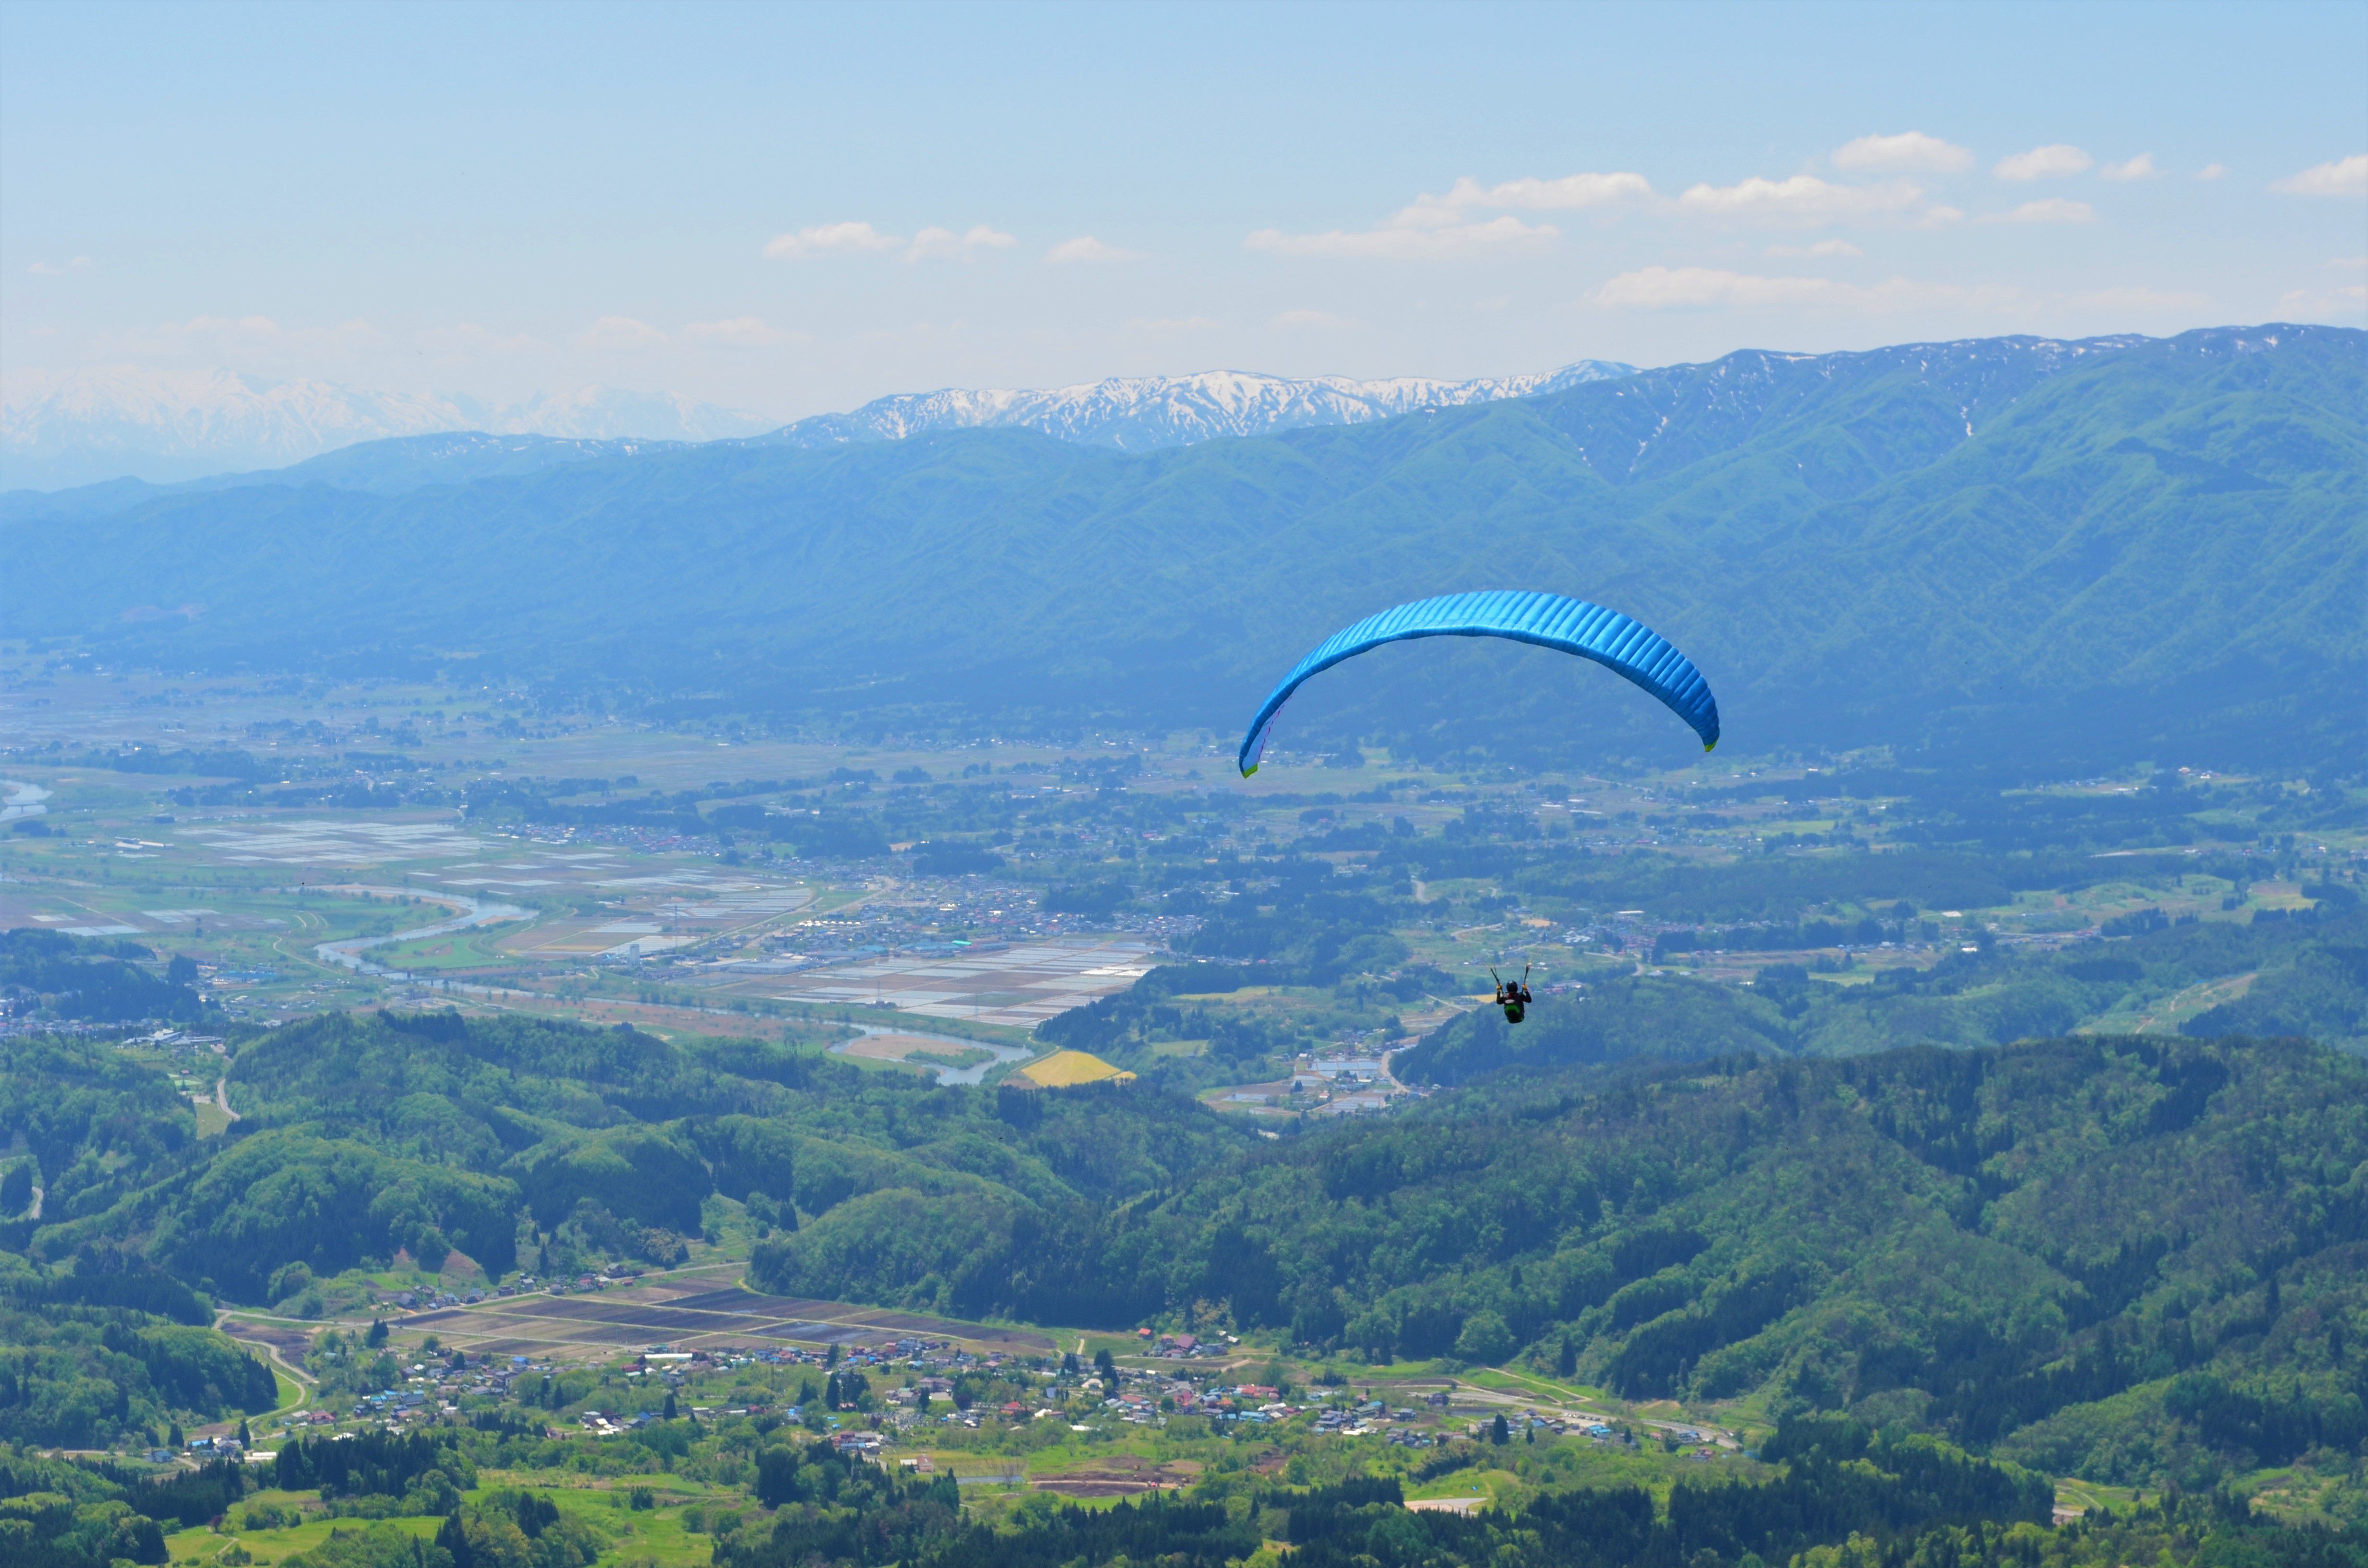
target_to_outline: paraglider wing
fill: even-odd
[[[1587,602],[1541,591],[1492,590],[1415,601],[1372,615],[1336,633],[1307,654],[1272,691],[1259,709],[1242,744],[1237,762],[1244,778],[1256,772],[1276,715],[1301,684],[1331,666],[1385,643],[1437,636],[1498,637],[1558,650],[1600,663],[1655,696],[1694,729],[1709,751],[1721,734],[1716,701],[1696,667],[1667,640],[1624,614]]]

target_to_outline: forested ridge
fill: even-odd
[[[1111,1202],[1175,1181],[1247,1142],[1246,1134],[1181,1101],[1056,1098],[1019,1126],[996,1114],[995,1096],[883,1079],[806,1049],[730,1040],[683,1049],[630,1028],[391,1012],[323,1017],[260,1036],[233,1061],[227,1083],[245,1112],[229,1137],[197,1147],[96,1094],[58,1102],[51,1087],[124,1071],[107,1045],[51,1040],[0,1041],[19,1115],[46,1123],[43,1169],[65,1173],[40,1225],[17,1224],[34,1258],[66,1259],[83,1249],[124,1250],[229,1301],[288,1301],[317,1278],[403,1251],[431,1269],[456,1247],[495,1274],[517,1267],[520,1226],[552,1266],[578,1252],[647,1256],[700,1228],[710,1195],[757,1205],[788,1224],[882,1187],[1031,1210]],[[158,1074],[132,1074],[132,1090],[171,1098]]]
[[[1647,1069],[1592,1091],[1516,1076],[1395,1118],[1269,1143],[1174,1194],[1067,1233],[931,1226],[935,1207],[913,1192],[876,1192],[765,1245],[754,1275],[781,1290],[907,1301],[915,1268],[956,1284],[953,1306],[1058,1319],[1123,1321],[1220,1300],[1245,1324],[1288,1325],[1297,1340],[1348,1346],[1372,1358],[1526,1359],[1632,1397],[1724,1397],[1760,1389],[1782,1408],[1860,1410],[2106,1479],[2282,1463],[2316,1444],[2360,1441],[2368,1370],[2340,1325],[2368,1303],[2368,1067],[2301,1041],[2080,1039],[1956,1052],[1924,1048],[1821,1062],[1736,1057]],[[893,1229],[906,1247],[876,1274],[857,1237]]]
[[[204,494],[104,500],[61,528],[37,496],[0,509],[13,622],[30,635],[89,635],[115,659],[281,667],[434,668],[456,646],[506,678],[546,679],[554,697],[694,706],[848,723],[896,716],[1028,726],[1238,724],[1276,671],[1330,631],[1389,603],[1517,578],[1633,612],[1685,647],[1723,698],[1735,748],[1930,746],[1963,761],[2134,760],[2180,750],[2215,766],[2317,757],[2359,741],[2360,619],[2362,334],[2284,324],[2072,343],[2006,337],[1812,357],[1746,352],[1527,399],[1135,456],[1076,447],[1019,431],[968,431],[814,452],[724,443],[381,495],[269,477]],[[1633,753],[1666,739],[1641,695],[1589,685],[1590,724],[1560,722],[1577,678],[1500,648],[1375,655],[1308,693],[1282,743],[1363,735],[1402,756]],[[847,582],[894,583],[899,613],[888,618]],[[202,619],[126,613],[198,602]]]
[[[729,1041],[678,1048],[639,1032],[443,1014],[330,1016],[259,1036],[238,1051],[230,1080],[246,1112],[228,1138],[194,1141],[160,1095],[148,1116],[124,1114],[149,1088],[101,1043],[6,1041],[14,1119],[35,1131],[58,1207],[25,1232],[10,1284],[28,1358],[4,1403],[25,1436],[104,1430],[133,1416],[31,1397],[57,1356],[107,1357],[169,1400],[228,1409],[255,1397],[235,1372],[204,1373],[154,1315],[205,1321],[189,1290],[294,1310],[341,1269],[461,1248],[486,1268],[661,1251],[724,1199],[776,1222],[751,1274],[776,1290],[1093,1327],[1223,1312],[1233,1323],[1368,1358],[1520,1361],[1636,1397],[1758,1395],[1786,1410],[1849,1409],[2097,1479],[2215,1475],[2360,1441],[2367,1367],[2347,1334],[2368,1247],[2368,1065],[2302,1040],[2100,1037],[1816,1057],[1783,1038],[1783,998],[1647,979],[1542,1001],[1509,1054],[1500,1023],[1466,1017],[1415,1053],[1408,1073],[1461,1060],[1463,1086],[1400,1115],[1262,1141],[1153,1085],[1056,1094],[934,1087],[861,1074],[809,1048]],[[1679,1004],[1739,1010],[1766,1027],[1691,1061],[1601,1048],[1624,1028],[1722,1040]],[[2128,963],[2173,961],[2194,926],[2133,937]]]

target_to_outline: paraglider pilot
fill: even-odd
[[[1491,969],[1492,979],[1496,981],[1495,1005],[1502,1006],[1508,1024],[1519,1024],[1524,1020],[1526,1006],[1534,999],[1526,983],[1531,966],[1525,965],[1523,975],[1519,982],[1507,983]]]

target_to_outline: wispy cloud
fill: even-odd
[[[2025,203],[2008,212],[1986,215],[1979,221],[1990,223],[2043,224],[2076,224],[2094,222],[2096,215],[2089,203],[2066,199],[2045,199]]]
[[[1282,255],[1395,259],[1449,259],[1537,248],[1556,239],[1560,232],[1551,224],[1528,224],[1508,214],[1483,222],[1461,222],[1437,226],[1401,224],[1368,231],[1335,231],[1308,234],[1289,234],[1271,229],[1254,232],[1245,242],[1247,248]]]
[[[1595,303],[1607,306],[1655,309],[1719,305],[1748,307],[1814,302],[1831,298],[1840,286],[1826,278],[1759,276],[1703,267],[1671,268],[1654,266],[1617,275],[1600,287],[1592,297]]]
[[[967,259],[991,250],[1008,248],[1017,243],[1013,236],[980,223],[959,234],[944,227],[927,227],[915,233],[905,254],[909,262],[936,258]]]
[[[574,338],[576,347],[590,349],[635,349],[652,347],[666,341],[666,335],[658,328],[634,318],[618,315],[603,315]]]
[[[1912,182],[1896,181],[1876,186],[1838,185],[1804,174],[1777,181],[1755,176],[1724,187],[1700,183],[1684,191],[1677,203],[1681,210],[1703,216],[1789,223],[1818,224],[1897,213],[1914,205],[1923,194]]]
[[[1338,329],[1363,325],[1360,320],[1318,310],[1303,308],[1280,312],[1271,319],[1271,326],[1291,329]]]
[[[2067,302],[2084,309],[2153,312],[2202,310],[2211,304],[2210,297],[2200,292],[2159,290],[2143,286],[2127,286],[2071,293]]]
[[[2086,151],[2069,144],[2058,143],[2046,145],[2004,158],[1993,168],[1996,177],[2011,181],[2028,181],[2044,177],[2061,177],[2083,172],[2093,165],[2094,160]]]
[[[2283,294],[2280,302],[2281,313],[2292,316],[2356,316],[2368,311],[2368,284],[2352,284],[2328,290],[2295,290]]]
[[[1504,254],[1550,245],[1561,233],[1553,223],[1526,222],[1514,213],[1611,210],[1652,202],[1653,187],[1643,176],[1628,171],[1578,173],[1553,178],[1522,177],[1486,186],[1471,176],[1461,177],[1443,194],[1423,193],[1383,224],[1371,230],[1291,233],[1276,229],[1258,230],[1245,240],[1248,248],[1281,255],[1417,260],[1440,260]]]
[[[745,315],[718,321],[689,324],[683,329],[684,337],[709,346],[736,349],[751,349],[780,346],[810,340],[810,335],[772,327],[757,316]]]
[[[1975,157],[1970,150],[1924,133],[1911,131],[1895,135],[1870,135],[1858,138],[1837,149],[1831,157],[1835,167],[1854,172],[1894,173],[1918,172],[1953,173],[1971,167]]]
[[[2225,177],[2227,172],[2224,165],[2214,162],[2198,170],[2193,177],[2200,181],[2215,181]]]
[[[440,362],[450,362],[491,355],[513,355],[549,349],[551,346],[524,333],[500,335],[474,323],[461,323],[450,326],[429,328],[415,340],[423,352],[433,352]]]
[[[1561,237],[1558,227],[1516,214],[1592,210],[1608,214],[1641,208],[1725,222],[1798,227],[1898,217],[1923,200],[1923,190],[1903,178],[1871,184],[1833,182],[1804,174],[1779,179],[1753,176],[1726,187],[1700,182],[1672,199],[1658,197],[1644,175],[1622,171],[1580,173],[1551,179],[1526,177],[1486,186],[1469,176],[1460,178],[1443,194],[1424,193],[1378,228],[1302,233],[1265,228],[1247,236],[1247,248],[1283,255],[1429,260],[1470,257],[1546,247]],[[1844,149],[1857,165],[1868,167],[1958,167],[1972,154],[1918,131],[1897,136],[1863,138]],[[1858,253],[1815,249],[1796,254],[1823,256]]]
[[[765,244],[763,255],[771,259],[803,259],[834,255],[882,255],[901,250],[905,261],[971,258],[989,251],[1010,247],[1016,244],[1015,236],[981,223],[960,233],[944,226],[924,226],[909,238],[880,230],[868,222],[851,221],[803,228],[776,236]]]
[[[384,335],[364,318],[355,318],[327,326],[286,328],[272,318],[256,314],[238,318],[202,314],[185,323],[168,324],[159,330],[167,339],[212,341],[216,343],[315,349],[333,349],[379,347],[386,342]]]
[[[902,237],[879,232],[869,222],[845,222],[809,227],[775,236],[764,248],[764,256],[773,259],[798,259],[831,254],[859,254],[894,250],[906,244]]]
[[[1814,258],[1834,256],[1859,257],[1863,256],[1863,251],[1856,245],[1841,239],[1827,239],[1805,245],[1770,245],[1763,254],[1773,258]]]
[[[37,260],[28,265],[26,270],[29,275],[50,277],[63,276],[73,271],[85,269],[93,265],[92,258],[86,256],[76,256],[63,265]]]
[[[2114,287],[2080,292],[2033,294],[2008,285],[1966,286],[1896,277],[1867,286],[1814,276],[1763,276],[1714,268],[1651,267],[1616,275],[1589,296],[1589,302],[1603,308],[1634,310],[1807,310],[1880,315],[1913,310],[1944,308],[2025,317],[2073,311],[2160,316],[2205,310],[2212,301],[2203,294],[2136,286]]]
[[[2314,197],[2368,197],[2368,153],[2361,153],[2317,165],[2271,183],[2271,189],[2281,193]]]
[[[1477,210],[1561,211],[1600,208],[1649,200],[1654,194],[1647,179],[1632,172],[1596,173],[1588,172],[1550,179],[1522,177],[1485,187],[1469,176],[1459,179],[1443,197],[1425,193],[1396,215],[1394,224],[1402,227],[1447,227],[1468,222],[1465,214]]]
[[[1059,265],[1114,263],[1144,259],[1144,253],[1110,245],[1091,235],[1083,235],[1058,244],[1045,253],[1043,259],[1047,264]]]
[[[2099,171],[2100,176],[2109,180],[2124,181],[2156,177],[2159,172],[2156,167],[2149,153],[2143,153],[2122,163],[2103,165]]]
[[[1873,285],[1856,285],[1817,277],[1761,276],[1713,268],[1650,267],[1617,275],[1592,294],[1591,302],[1609,308],[1656,310],[1695,308],[1756,309],[1794,307],[1819,307],[1874,313],[1933,304],[1978,302],[2000,293],[1894,278]]]

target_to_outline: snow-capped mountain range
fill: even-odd
[[[1064,440],[1139,450],[1308,426],[1361,423],[1425,409],[1531,395],[1633,372],[1629,366],[1585,359],[1544,374],[1485,380],[1287,378],[1223,370],[1170,378],[1119,378],[1049,390],[943,391],[883,397],[848,414],[814,416],[777,429],[762,417],[676,396],[595,387],[495,407],[458,395],[378,392],[310,380],[272,383],[226,370],[199,372],[126,369],[83,369],[44,384],[0,411],[0,489],[58,489],[130,476],[158,483],[287,466],[364,441],[461,431],[600,440],[707,441],[745,437],[814,449],[958,428],[1025,427]]]
[[[1545,374],[1456,381],[1410,377],[1365,381],[1338,377],[1294,379],[1223,369],[1171,378],[1118,378],[1042,391],[947,391],[884,396],[848,414],[811,416],[758,439],[804,447],[822,447],[854,441],[896,439],[936,429],[1023,426],[1064,440],[1140,450],[1309,426],[1356,424],[1431,408],[1552,392],[1587,381],[1634,374],[1633,366],[1583,359]]]

